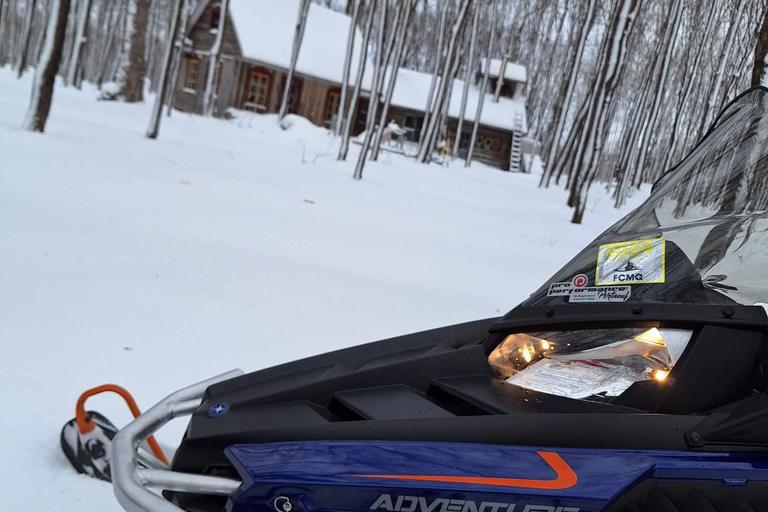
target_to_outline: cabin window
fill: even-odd
[[[336,118],[340,101],[340,91],[329,91],[326,103],[325,122],[328,125],[332,124],[335,119]]]
[[[289,112],[294,113],[297,109],[301,88],[301,80],[294,78],[291,83],[288,93],[288,98],[287,103]],[[281,83],[280,91],[280,95],[281,99],[284,91],[286,81],[286,77],[284,76]]]
[[[221,13],[219,5],[214,5],[211,9],[211,15],[209,28],[214,30],[218,29],[220,21],[220,13]]]
[[[192,91],[196,90],[198,86],[200,67],[201,62],[199,58],[195,57],[189,57],[187,60],[186,72],[184,85],[184,89]]]
[[[266,106],[268,88],[270,78],[268,74],[262,72],[254,71],[251,76],[248,92],[247,102],[259,106]]]
[[[405,116],[404,127],[406,131],[405,140],[413,142],[417,142],[420,138],[424,120],[423,116],[418,116],[409,114]]]

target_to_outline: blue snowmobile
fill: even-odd
[[[762,303],[768,299],[768,90],[757,87],[734,99],[693,152],[658,181],[647,201],[600,236],[520,305],[504,316],[408,335],[322,355],[243,375],[238,369],[173,393],[118,432],[105,418],[78,405],[78,415],[61,434],[65,452],[79,470],[111,480],[119,503],[129,512],[659,512],[768,512],[768,317]],[[171,463],[164,462],[159,448],[145,449],[144,441],[168,420],[191,414],[187,431]]]

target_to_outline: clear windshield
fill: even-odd
[[[662,178],[647,201],[604,233],[527,300],[522,305],[597,302],[637,302],[752,305],[758,302],[768,302],[768,120],[765,115],[768,104],[768,93],[762,90],[752,90],[730,105],[718,121],[717,125],[679,166]]]

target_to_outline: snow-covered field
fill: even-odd
[[[352,181],[356,145],[349,163],[336,163],[332,140],[325,132],[296,117],[292,129],[281,131],[272,116],[243,115],[229,122],[177,113],[164,121],[159,141],[144,139],[151,106],[95,101],[96,91],[88,87],[82,92],[58,87],[45,135],[19,131],[29,98],[30,76],[18,82],[8,69],[0,69],[0,336],[3,350],[0,359],[0,443],[3,510],[119,511],[109,485],[73,473],[58,447],[60,426],[73,416],[76,397],[86,388],[111,381],[129,388],[145,408],[172,390],[236,366],[251,371],[300,357],[400,334],[503,313],[516,305],[595,236],[625,213],[616,211],[602,189],[593,190],[583,226],[572,226],[562,190],[539,190],[536,176],[514,175],[483,167],[422,165],[387,153],[381,163],[368,164],[364,181]],[[121,425],[129,419],[123,405],[113,396],[88,402]],[[184,422],[161,431],[160,442],[167,447],[177,444]],[[629,208],[643,199],[632,197]]]

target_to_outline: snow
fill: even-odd
[[[509,131],[517,130],[525,132],[527,128],[525,110],[525,101],[524,97],[508,98],[500,97],[498,103],[492,103],[492,94],[485,94],[484,106],[480,124]],[[415,110],[423,112],[427,102],[431,78],[429,74],[401,68],[398,72],[395,89],[392,100],[393,106]],[[449,106],[449,117],[456,119],[459,115],[464,80],[455,79],[453,86]],[[465,122],[474,122],[477,103],[480,97],[480,88],[472,83],[468,91],[467,105],[465,115]]]
[[[231,16],[244,57],[264,64],[285,69],[289,69],[297,19],[301,0],[230,0]],[[338,83],[342,82],[344,58],[351,18],[342,13],[335,12],[312,3],[309,9],[304,36],[296,68],[297,73]],[[355,45],[351,67],[351,77],[355,76],[359,59],[362,37],[358,29],[355,39]]]
[[[523,83],[527,81],[527,72],[525,66],[517,63],[507,62],[504,74],[505,79]],[[498,78],[500,72],[502,61],[498,59],[490,59],[490,63],[489,76],[492,77]],[[480,63],[481,67],[481,74],[485,73],[485,68],[487,59],[483,58]]]
[[[335,142],[328,132],[299,117],[288,116],[285,130],[277,126],[275,116],[242,113],[229,121],[178,113],[164,119],[158,141],[143,137],[154,99],[150,97],[142,104],[96,101],[96,89],[84,82],[82,92],[58,85],[45,135],[20,130],[31,88],[31,72],[18,82],[11,71],[0,68],[0,152],[4,155],[0,177],[0,336],[4,349],[0,364],[1,449],[9,458],[0,468],[0,479],[5,485],[3,510],[55,510],[59,512],[100,512],[120,510],[109,485],[74,473],[58,448],[60,427],[73,416],[75,401],[83,390],[106,382],[124,385],[145,409],[171,391],[235,367],[252,371],[301,357],[423,329],[503,314],[526,297],[598,234],[629,210],[617,211],[600,184],[593,189],[582,226],[571,225],[564,190],[537,188],[538,176],[506,173],[477,164],[466,170],[460,160],[451,166],[423,165],[386,151],[379,162],[368,162],[364,181],[351,179],[358,148],[353,144],[348,162],[336,162]],[[129,419],[125,406],[114,397],[92,398],[87,404],[123,426]],[[166,450],[178,443],[187,421],[183,419],[173,422],[157,436]],[[629,201],[634,207],[644,198],[639,193]]]

